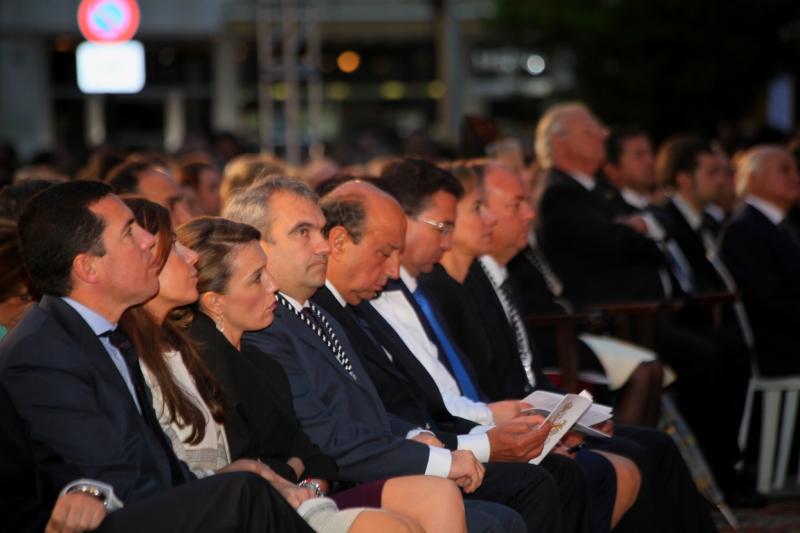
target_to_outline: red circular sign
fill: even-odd
[[[81,33],[88,41],[103,42],[118,42],[130,40],[137,31],[140,20],[140,11],[136,0],[82,0],[78,10],[78,22]]]

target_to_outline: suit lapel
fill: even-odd
[[[91,366],[102,376],[103,381],[116,387],[130,402],[131,407],[136,408],[135,403],[123,378],[106,350],[95,333],[77,312],[65,302],[59,298],[45,295],[39,304],[41,308],[50,314],[53,318],[78,346],[81,353],[91,362]]]
[[[330,316],[326,314],[337,336],[342,347],[349,359],[357,379],[353,380],[351,376],[337,360],[335,355],[320,337],[299,317],[291,310],[279,305],[276,309],[276,318],[284,321],[291,330],[297,334],[297,338],[304,343],[311,349],[321,354],[324,360],[347,380],[354,383],[360,387],[375,393],[373,389],[368,385],[369,377],[358,359],[344,333],[340,330],[336,330],[336,325],[331,321]]]
[[[408,378],[389,359],[384,352],[382,347],[377,344],[377,340],[372,338],[356,321],[356,319],[347,308],[341,306],[327,287],[322,287],[315,295],[313,300],[340,323],[345,330],[352,345],[358,345],[358,356],[368,358],[388,371],[397,379],[407,384]]]

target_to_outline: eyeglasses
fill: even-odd
[[[453,233],[454,229],[454,223],[448,222],[433,221],[425,219],[417,218],[418,221],[425,223],[435,228],[441,235],[445,236]]]

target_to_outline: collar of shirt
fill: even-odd
[[[333,295],[337,301],[342,307],[346,307],[347,303],[345,299],[341,295],[334,285],[326,278],[325,285],[330,291]]]
[[[583,186],[583,187],[589,191],[592,191],[595,187],[596,182],[594,178],[585,174],[581,173],[571,173],[570,176]]]
[[[509,275],[506,267],[501,266],[491,255],[483,255],[478,260],[480,261],[487,271],[490,279],[493,285],[499,288]]]
[[[782,222],[786,215],[784,211],[774,204],[759,197],[751,195],[749,195],[745,198],[745,202],[755,208],[771,221],[773,224],[777,225]]]
[[[705,207],[705,212],[713,218],[719,223],[723,222],[726,216],[726,214],[722,207],[714,203],[710,203]]]
[[[646,209],[650,205],[650,201],[648,197],[633,190],[629,188],[625,187],[620,190],[620,194],[627,203],[641,210]]]
[[[686,220],[692,229],[696,231],[699,230],[703,222],[702,213],[698,213],[678,194],[674,194],[671,199],[675,206]]]
[[[400,280],[404,283],[411,293],[415,292],[418,286],[418,280],[410,274],[405,268],[401,266],[400,269]]]
[[[288,301],[297,312],[302,312],[303,308],[308,307],[309,305],[308,299],[302,304],[286,294],[281,292],[280,294]]]
[[[527,240],[528,243],[530,247],[534,249],[538,248],[538,238],[535,231],[532,227],[528,233]]]
[[[109,322],[108,320],[93,310],[77,301],[68,297],[62,297],[61,299],[76,311],[81,317],[90,327],[94,333],[98,336],[109,331],[113,331],[117,328],[117,324]]]

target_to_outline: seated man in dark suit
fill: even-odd
[[[723,234],[721,245],[721,255],[736,280],[753,327],[756,356],[760,373],[770,376],[800,375],[800,356],[797,351],[800,344],[800,246],[800,229],[786,216],[800,197],[800,181],[795,163],[784,148],[776,146],[757,146],[749,151],[739,164],[737,171],[737,190],[744,196],[745,204],[734,216]]]
[[[578,305],[623,300],[662,299],[666,290],[659,271],[666,265],[656,244],[640,232],[636,219],[619,217],[609,202],[594,191],[597,184],[595,174],[605,158],[604,144],[608,131],[583,104],[561,104],[550,108],[537,125],[536,151],[538,160],[546,174],[546,183],[539,207],[539,244],[564,284],[564,296]]]
[[[225,217],[253,225],[262,232],[261,244],[269,259],[269,269],[280,289],[274,322],[267,329],[244,334],[243,342],[274,358],[285,369],[290,382],[297,416],[306,432],[322,451],[336,459],[342,477],[359,481],[369,481],[397,475],[426,474],[453,479],[466,493],[467,522],[470,527],[479,526],[493,531],[519,527],[519,516],[504,506],[492,502],[506,503],[521,514],[529,530],[560,531],[559,501],[554,481],[546,472],[528,465],[489,464],[484,467],[469,450],[448,450],[432,435],[413,424],[387,414],[363,364],[338,322],[309,300],[324,283],[329,247],[321,232],[325,220],[314,193],[300,182],[276,177],[256,184],[232,197],[225,209]]]
[[[680,276],[670,277],[668,267],[673,267],[672,255],[648,235],[648,228],[641,216],[624,214],[603,194],[594,191],[596,183],[594,176],[604,159],[607,131],[585,106],[563,103],[548,110],[537,125],[536,149],[538,158],[548,173],[548,181],[539,208],[539,243],[564,285],[564,295],[576,304],[620,300],[659,300],[684,296],[685,288]],[[737,380],[733,385],[720,365],[729,352],[739,353],[742,345],[729,346],[727,338],[710,335],[705,325],[698,325],[662,310],[655,318],[655,348],[658,354],[677,371],[680,389],[686,392],[680,399],[681,410],[687,416],[710,462],[715,475],[730,502],[739,505],[763,505],[764,499],[748,487],[742,486],[733,469],[739,453],[729,431],[717,431],[707,420],[726,422],[714,415],[721,406],[710,401],[704,391],[716,389],[718,382],[723,390],[739,390]],[[720,394],[718,403],[722,404],[726,395]]]
[[[538,447],[540,431],[531,431],[525,417],[492,427],[484,427],[450,413],[436,384],[426,369],[398,338],[392,343],[381,343],[358,312],[361,303],[371,299],[384,289],[389,278],[399,276],[399,252],[405,237],[405,215],[397,202],[390,196],[366,183],[348,183],[336,188],[323,198],[322,205],[327,221],[324,230],[331,250],[326,283],[311,299],[332,315],[343,327],[377,389],[386,410],[406,421],[431,430],[447,447],[472,450],[481,461],[527,462]],[[574,469],[564,458],[553,456],[545,459],[542,465],[551,472],[559,483],[562,506],[562,521],[564,530],[574,530],[583,518],[576,510],[576,503],[584,499],[577,486],[569,483],[568,469]]]
[[[154,238],[135,223],[131,211],[103,184],[95,182],[70,182],[50,188],[30,201],[18,221],[22,256],[34,287],[44,295],[40,303],[30,309],[0,347],[0,382],[9,395],[4,404],[4,448],[3,466],[11,471],[10,479],[30,474],[31,463],[37,473],[33,510],[49,509],[58,493],[86,493],[103,500],[110,511],[125,505],[127,512],[104,521],[110,531],[138,529],[149,523],[166,532],[182,528],[212,531],[226,526],[243,531],[309,530],[294,512],[278,498],[264,480],[249,476],[223,476],[195,486],[191,472],[175,456],[156,419],[133,352],[114,347],[103,334],[112,330],[124,309],[147,299],[158,289],[157,269],[152,256]],[[71,523],[70,497],[56,505],[57,517]],[[93,517],[82,525],[97,524],[96,510],[88,509]],[[251,510],[253,505],[267,506],[271,513]],[[30,429],[30,445],[21,430],[22,426]],[[232,507],[242,497],[242,507]]]

